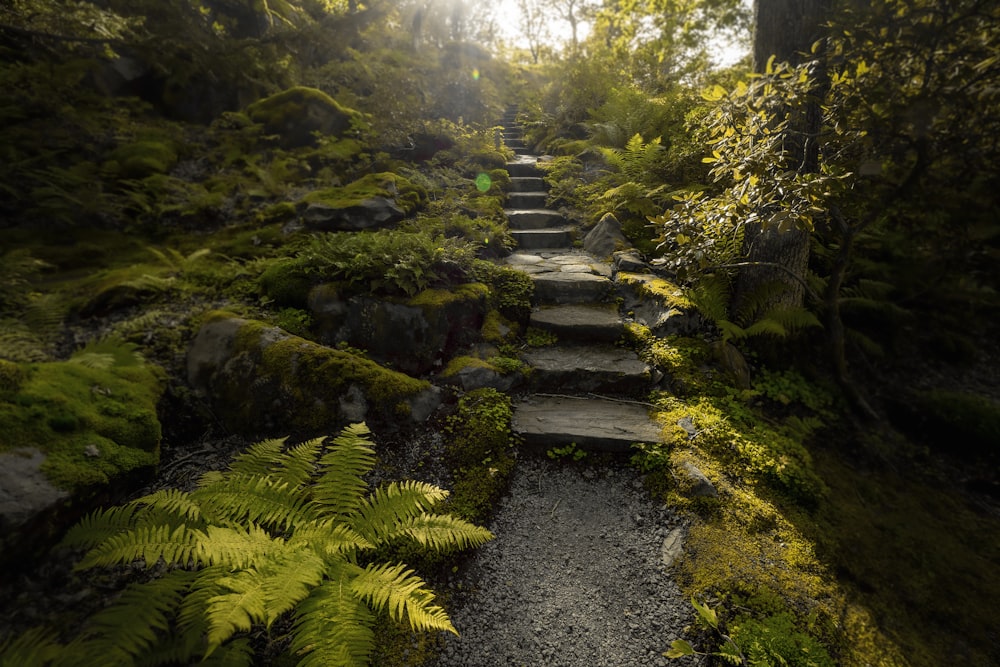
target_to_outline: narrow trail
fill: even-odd
[[[626,454],[634,442],[657,442],[660,429],[642,405],[621,398],[640,394],[654,385],[653,371],[629,351],[613,345],[625,330],[615,301],[612,265],[576,247],[577,227],[557,211],[544,208],[547,195],[537,156],[527,154],[513,112],[505,117],[505,140],[519,155],[508,166],[513,185],[506,212],[518,249],[506,262],[531,276],[536,288],[530,325],[558,336],[556,345],[524,353],[524,361],[532,366],[527,395],[514,404],[514,429],[528,451],[520,457],[510,488],[489,526],[497,538],[477,551],[458,586],[452,590],[452,619],[462,636],[447,638],[438,667],[550,666],[555,667],[645,667],[671,664],[662,654],[692,620],[692,611],[671,575],[670,565],[684,528],[676,516],[644,492],[640,474],[623,462],[598,467],[549,460],[540,455],[551,448],[571,446],[573,450]]]

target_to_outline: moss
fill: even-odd
[[[407,214],[414,212],[427,204],[427,193],[425,189],[402,176],[388,172],[368,174],[344,187],[322,189],[311,192],[302,199],[306,203],[320,203],[335,209],[355,207],[375,197],[383,197],[395,200]]]
[[[9,397],[18,391],[25,377],[25,373],[18,364],[8,361],[0,359],[0,398]]]
[[[449,418],[445,430],[449,439],[447,448],[456,483],[449,500],[450,511],[470,521],[481,522],[487,520],[496,502],[505,490],[515,463],[511,426],[512,410],[509,396],[490,388],[471,391],[460,399],[456,414]]]
[[[457,356],[450,360],[449,362],[439,375],[442,380],[447,380],[455,376],[463,370],[467,368],[484,368],[496,370],[491,364],[484,360],[470,356]]]
[[[437,312],[444,308],[471,302],[484,302],[489,294],[489,290],[486,286],[479,283],[466,283],[446,289],[427,289],[419,293],[408,301],[408,305],[421,308],[429,318]]]
[[[307,306],[308,295],[312,285],[312,279],[305,272],[300,263],[290,259],[283,258],[275,261],[269,265],[261,275],[259,281],[263,293],[279,306],[298,308],[303,308]]]
[[[280,136],[282,145],[286,147],[295,147],[314,144],[316,140],[314,133],[338,136],[343,135],[361,115],[356,111],[343,107],[327,94],[317,89],[297,86],[250,104],[246,109],[247,116],[255,123],[262,124],[267,134]]]
[[[18,370],[21,380],[16,390],[0,396],[0,432],[4,433],[0,451],[24,447],[36,447],[47,455],[43,469],[54,484],[69,491],[105,483],[138,468],[154,466],[158,461],[161,430],[156,411],[156,405],[163,388],[163,374],[148,366],[135,364],[94,367],[70,361],[21,365]]]
[[[255,429],[276,430],[294,428],[298,432],[321,432],[342,421],[340,401],[349,398],[352,385],[360,390],[364,398],[383,417],[407,416],[410,410],[407,400],[431,387],[429,383],[383,367],[373,361],[344,350],[329,348],[286,333],[261,322],[241,320],[233,345],[232,358],[245,360],[246,365],[240,364],[241,370],[218,381],[211,389],[224,419],[233,428],[244,432]],[[218,321],[224,314],[216,313],[207,317],[207,323]]]
[[[508,320],[497,310],[489,310],[486,315],[482,326],[480,330],[483,340],[492,344],[498,344],[502,342],[516,330],[516,325]]]

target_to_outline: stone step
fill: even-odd
[[[650,418],[646,406],[595,398],[558,397],[539,395],[532,395],[515,406],[512,423],[514,432],[520,436],[527,447],[542,451],[575,443],[581,450],[621,453],[628,453],[635,442],[655,443],[660,441],[661,427]]]
[[[597,303],[607,300],[613,293],[613,283],[608,278],[590,273],[562,271],[531,274],[534,285],[534,304],[539,305],[551,304],[555,305],[589,303]]]
[[[574,237],[571,229],[512,229],[510,233],[517,243],[519,248],[529,250],[568,248],[572,243]]]
[[[511,177],[511,192],[533,192],[544,191],[547,189],[543,178],[537,177]]]
[[[568,222],[563,215],[557,211],[546,209],[538,208],[534,209],[504,209],[510,229],[515,230],[548,229],[565,226]]]
[[[620,339],[625,329],[616,305],[612,304],[569,304],[553,306],[543,306],[535,309],[530,316],[530,326],[552,332],[561,340],[614,342]]]
[[[510,148],[516,149],[519,148],[525,148],[525,144],[523,140],[519,138],[507,138],[505,135],[504,139],[504,143]]]
[[[544,209],[548,196],[548,192],[513,192],[508,194],[507,200],[508,206],[512,209],[524,210],[527,209]]]
[[[537,167],[537,159],[533,157],[519,157],[506,164],[506,169],[511,177],[540,177],[543,172]]]
[[[531,149],[524,147],[520,147],[518,148],[514,148],[512,149],[515,155],[532,155]]]
[[[638,358],[634,352],[610,345],[585,345],[571,346],[559,344],[554,346],[531,350],[521,355],[522,360],[533,368],[528,377],[529,386],[535,391],[544,391],[578,393],[595,392],[611,392],[629,394],[648,392],[653,380],[652,369]]]
[[[505,127],[503,130],[503,135],[505,139],[519,139],[523,138],[523,130],[519,127]]]

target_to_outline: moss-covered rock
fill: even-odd
[[[260,322],[241,319],[228,313],[216,312],[207,317],[188,352],[187,365],[189,381],[210,400],[215,412],[229,428],[242,433],[281,432],[315,433],[326,432],[340,424],[367,419],[406,420],[423,421],[438,404],[437,394],[428,383],[383,367],[373,361],[344,350],[332,349],[289,334],[282,330]]]
[[[334,307],[332,303],[316,318],[321,327],[320,338],[329,343],[345,342],[353,346],[367,350],[374,358],[388,362],[408,373],[422,375],[449,358],[455,351],[478,341],[480,329],[487,311],[488,288],[476,282],[445,289],[427,289],[408,299],[380,299],[364,296],[350,298],[341,316],[330,318]],[[310,303],[315,309],[322,301],[315,292]]]
[[[339,137],[351,128],[352,120],[360,118],[360,113],[342,106],[327,94],[317,89],[297,86],[250,104],[246,109],[246,114],[253,122],[263,124],[266,134],[278,136],[280,145],[286,148],[300,147],[316,143],[315,133]]]
[[[17,382],[0,395],[0,452],[28,448],[38,448],[46,457],[42,470],[57,487],[73,492],[108,482],[139,468],[154,466],[158,460],[161,431],[155,408],[163,388],[162,373],[142,363],[119,363],[112,355],[94,352],[81,355],[70,361],[19,365],[3,363],[6,368],[15,367]]]
[[[389,172],[374,173],[368,174],[344,187],[336,187],[313,191],[304,197],[300,205],[303,210],[303,220],[312,228],[327,231],[356,231],[396,223],[427,204],[427,193],[425,189],[402,176]]]

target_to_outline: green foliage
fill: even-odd
[[[525,341],[528,346],[533,347],[544,347],[553,345],[558,342],[558,338],[556,334],[552,332],[534,327],[528,327],[525,333]]]
[[[459,400],[457,412],[448,419],[445,429],[449,457],[456,479],[455,489],[450,504],[451,512],[473,521],[482,521],[489,517],[496,501],[505,490],[515,463],[511,430],[512,409],[509,396],[490,388],[483,388],[468,393]]]
[[[530,315],[534,284],[530,277],[523,272],[487,261],[474,261],[472,267],[472,275],[476,281],[485,284],[490,287],[491,303],[499,312],[503,316],[515,322],[526,323]]]
[[[244,634],[291,620],[290,649],[303,665],[366,665],[374,647],[373,625],[379,614],[417,630],[456,631],[424,582],[402,563],[365,562],[365,554],[398,539],[412,540],[432,550],[478,546],[492,537],[487,530],[433,510],[449,493],[426,483],[409,481],[391,484],[368,493],[364,477],[374,465],[375,453],[367,427],[356,423],[328,442],[321,437],[288,448],[284,440],[261,441],[236,458],[227,471],[205,473],[194,491],[161,490],[128,503],[90,514],[66,535],[63,545],[88,549],[77,570],[133,563],[158,572],[150,581],[130,585],[111,606],[93,616],[79,637],[61,648],[76,661],[147,665],[162,660],[181,662],[224,657],[234,664],[250,664],[252,656]],[[55,650],[49,643],[39,650]]]
[[[12,250],[4,253],[0,260],[0,313],[11,314],[18,312],[26,306],[31,301],[31,284],[41,271],[48,266],[45,262],[35,258],[26,250]]]
[[[834,667],[835,663],[824,646],[808,635],[795,628],[792,617],[787,612],[759,620],[752,618],[737,618],[732,624],[732,640],[742,650],[750,667]]]
[[[312,324],[312,315],[307,311],[295,308],[283,308],[274,315],[274,323],[279,327],[297,336],[306,336]]]
[[[587,457],[587,452],[577,447],[576,443],[571,443],[561,447],[554,447],[547,450],[546,455],[551,459],[556,460],[569,459],[578,462]]]
[[[401,293],[412,296],[432,286],[452,283],[457,277],[460,283],[471,269],[473,257],[472,247],[465,241],[434,236],[421,232],[403,233],[387,230],[373,232],[343,233],[329,233],[315,236],[284,269],[294,275],[305,276],[312,280],[332,280],[341,281],[357,289],[362,287],[373,292]]]

